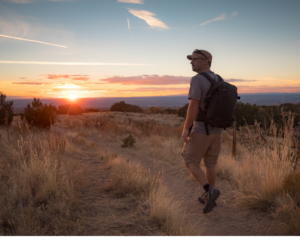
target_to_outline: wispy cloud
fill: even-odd
[[[12,82],[12,84],[27,85],[51,85],[51,83],[36,82]]]
[[[38,41],[34,39],[44,40],[39,42],[48,44],[48,43],[60,41],[65,41],[74,37],[73,33],[67,30],[63,29],[59,26],[49,26],[51,25],[45,26],[40,24],[39,21],[32,22],[28,23],[28,18],[16,15],[12,13],[8,12],[1,12],[0,19],[0,34],[5,37],[1,37],[0,40],[1,41],[5,40],[8,36],[10,38],[14,38],[18,39],[19,38],[23,40]],[[47,39],[45,42],[45,37]],[[58,44],[53,44],[56,45]]]
[[[159,88],[150,87],[146,88],[142,88],[128,89],[124,89],[116,90],[116,92],[125,93],[132,93],[136,92],[140,93],[145,92],[158,94],[165,95],[171,95],[180,94],[184,93],[187,94],[189,89],[188,87],[186,88],[175,88],[171,87],[165,88]]]
[[[0,37],[10,38],[13,39],[27,41],[39,43],[49,45],[60,47],[65,48],[69,48],[66,46],[58,45],[56,44],[48,43],[40,41],[28,39],[13,37],[14,36],[1,35],[0,33]]]
[[[24,4],[31,3],[39,1],[52,1],[56,2],[71,1],[75,1],[73,0],[6,0],[7,2],[18,3]]]
[[[132,32],[131,32],[129,19],[127,18],[128,29],[129,29],[132,39],[133,39]]]
[[[26,3],[30,3],[33,1],[29,0],[6,0],[6,1],[14,3],[20,3],[25,4]]]
[[[128,9],[130,13],[139,18],[145,20],[148,25],[152,28],[163,29],[169,29],[169,27],[164,23],[158,19],[154,17],[155,15],[155,14],[148,11],[142,10],[136,10],[128,8],[126,9]]]
[[[221,21],[227,19],[229,18],[227,18],[225,13],[224,13],[219,16],[213,19],[207,21],[199,25],[203,26],[215,21]],[[237,12],[233,12],[231,15],[231,18],[238,15],[238,14]]]
[[[282,92],[291,93],[299,93],[300,91],[300,84],[295,84],[293,85],[277,85],[279,86],[262,85],[248,86],[246,85],[238,86],[238,92],[241,93],[266,93],[279,92],[284,93]]]
[[[238,14],[235,10],[231,15],[231,17],[237,16]]]
[[[251,80],[237,79],[223,79],[227,82],[254,82],[259,80]]]
[[[42,65],[76,65],[81,66],[79,65],[86,66],[159,66],[157,65],[151,64],[147,64],[129,63],[111,63],[93,62],[47,62],[29,61],[0,61],[0,64],[23,64]]]
[[[139,4],[143,4],[144,2],[144,0],[119,0],[116,2],[130,3]]]
[[[132,85],[168,85],[185,84],[189,84],[191,78],[189,77],[175,76],[166,75],[162,76],[156,75],[141,75],[137,76],[125,77],[120,76],[116,76],[104,79],[101,79],[99,84],[113,84]]]
[[[87,77],[90,75],[55,75],[49,74],[45,76],[47,77],[45,78],[54,80],[59,79],[63,79],[76,80],[87,81],[91,78]]]

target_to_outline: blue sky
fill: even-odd
[[[300,17],[300,1],[296,0],[281,1],[277,0],[250,1],[236,0],[127,0],[64,0],[0,0],[0,90],[9,95],[28,97],[66,97],[71,93],[83,97],[112,96],[145,96],[187,94],[190,77],[195,75],[186,56],[196,49],[206,49],[213,54],[212,70],[237,86],[240,93],[255,92],[300,92],[300,79],[298,67],[298,57],[300,53],[300,33],[299,29]]]

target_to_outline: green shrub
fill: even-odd
[[[163,111],[161,108],[157,107],[151,107],[148,109],[151,113],[156,114],[164,112]]]
[[[126,112],[143,112],[143,111],[139,106],[135,105],[130,105],[126,110]]]
[[[167,114],[178,114],[178,110],[176,109],[166,108],[165,111]]]
[[[187,112],[187,111],[189,104],[187,104],[182,107],[178,109],[178,115],[179,117],[183,117],[186,118]]]
[[[110,111],[114,111],[131,112],[141,112],[143,111],[139,106],[135,105],[128,104],[123,101],[122,101],[115,103],[111,106]]]
[[[81,114],[85,111],[77,104],[64,104],[66,105],[62,105],[58,107],[57,113],[60,114],[77,115],[83,115]]]
[[[48,128],[53,124],[55,123],[56,119],[56,112],[57,110],[55,106],[44,104],[42,104],[40,100],[35,98],[34,98],[30,105],[29,103],[24,110],[24,112],[20,114],[21,118],[24,122],[24,119],[31,125],[43,128]]]
[[[125,147],[133,147],[136,141],[134,137],[133,137],[131,133],[130,135],[122,140],[123,142],[124,143],[120,146]]]
[[[6,95],[1,92],[0,93],[0,125],[6,124],[10,125],[13,119],[13,101],[5,101],[6,97]]]
[[[100,112],[100,110],[99,109],[91,108],[86,108],[88,109],[84,109],[84,113],[93,112]]]

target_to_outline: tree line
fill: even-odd
[[[284,120],[281,112],[286,112],[290,111],[297,114],[294,119],[294,126],[300,126],[300,103],[296,104],[288,103],[282,104],[278,106],[275,105],[271,106],[258,106],[247,103],[237,102],[234,115],[235,121],[235,126],[238,128],[246,125],[254,125],[255,121],[261,123],[261,128],[269,128],[272,120],[276,123],[277,127],[280,128],[284,125]],[[24,119],[32,125],[47,128],[54,124],[56,120],[57,114],[80,115],[86,112],[99,112],[99,109],[90,108],[86,109],[82,109],[78,104],[68,104],[62,105],[57,108],[55,106],[44,104],[38,99],[34,98],[32,102],[28,104],[20,115],[22,120]],[[13,101],[6,101],[6,95],[0,92],[0,125],[7,124],[5,125],[10,125],[13,119]],[[162,113],[167,114],[174,114],[186,118],[188,104],[187,104],[178,109],[153,107],[149,108],[145,111],[154,114]],[[128,104],[123,101],[114,103],[110,108],[109,111],[128,112],[145,112],[142,108],[137,105]]]
[[[276,125],[278,129],[284,126],[284,121],[283,117],[282,112],[290,112],[296,114],[294,120],[294,126],[300,126],[300,103],[296,104],[289,103],[285,103],[280,105],[266,106],[265,105],[261,106],[255,105],[257,104],[252,105],[248,103],[237,102],[235,110],[234,119],[235,120],[236,128],[247,125],[254,125],[255,121],[261,123],[261,127],[267,129],[270,127],[272,119]],[[182,107],[178,109],[178,116],[186,118],[187,111],[188,107],[188,103]]]

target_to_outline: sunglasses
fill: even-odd
[[[201,54],[202,55],[207,59],[208,59],[205,54],[201,51],[199,50],[195,50],[193,53]]]

